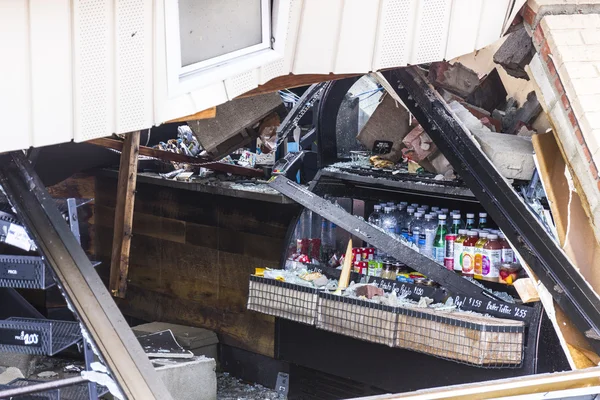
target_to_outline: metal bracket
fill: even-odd
[[[308,209],[320,215],[355,236],[381,249],[385,249],[386,253],[425,275],[453,293],[454,303],[465,309],[486,313],[502,318],[529,321],[534,311],[532,307],[520,306],[499,300],[489,292],[467,280],[444,268],[429,258],[423,255],[398,238],[393,237],[364,221],[350,214],[343,209],[311,192],[306,188],[297,184],[282,176],[277,176],[269,184],[272,188],[291,198]]]
[[[600,352],[600,299],[591,287],[516,193],[472,139],[467,129],[455,116],[442,98],[419,71],[417,67],[408,67],[387,71],[383,74],[408,108],[471,190],[514,247],[548,290],[561,308],[571,319],[576,326],[589,340],[596,352]]]

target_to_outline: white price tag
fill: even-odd
[[[21,226],[13,224],[10,224],[6,238],[5,243],[18,247],[24,250],[28,251],[32,250],[31,241],[24,228]]]

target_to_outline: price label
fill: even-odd
[[[5,241],[6,243],[11,245],[22,249],[29,252],[32,248],[32,244],[30,239],[25,230],[22,226],[11,223],[8,230]]]
[[[454,298],[454,302],[456,306],[463,309],[485,313],[496,316],[496,317],[521,320],[527,321],[531,317],[530,309],[527,307],[519,306],[493,300],[456,295]]]

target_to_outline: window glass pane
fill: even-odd
[[[179,14],[182,67],[213,58],[255,45],[262,43],[262,31],[261,0],[179,0]]]

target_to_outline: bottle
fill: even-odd
[[[483,229],[487,228],[487,213],[483,212],[478,214],[480,215],[479,216],[478,229]]]
[[[434,206],[435,207],[431,207],[431,212],[436,212],[440,210],[440,207]]]
[[[446,252],[445,246],[446,242],[445,238],[447,233],[447,228],[446,215],[440,214],[438,217],[438,227],[437,225],[433,246],[433,259],[441,265],[443,265]]]
[[[427,212],[430,208],[429,205],[426,205],[424,204],[419,207],[422,208]]]
[[[465,229],[469,230],[473,230],[475,227],[475,215],[472,213],[467,213],[466,216],[466,220]]]
[[[445,248],[444,267],[450,271],[454,271],[454,245],[457,238],[457,234],[449,233],[445,235],[445,242],[446,240]]]
[[[458,273],[462,273],[462,261],[463,243],[467,238],[467,230],[461,228],[458,232],[458,236],[454,243],[454,271]]]
[[[461,212],[460,210],[459,210],[452,210],[452,214],[459,214],[460,216]]]
[[[419,204],[417,203],[412,203],[410,206],[416,210],[419,206]]]
[[[321,231],[320,235],[321,239],[321,261],[324,263],[328,263],[331,258],[334,254],[335,248],[335,239],[332,235],[331,223],[323,217],[322,222]]]
[[[497,236],[499,236],[499,241],[501,244],[501,263],[511,263],[516,262],[516,259],[514,251],[506,239],[505,234],[501,233]]]
[[[424,221],[422,212],[415,212],[413,220],[410,229],[409,235],[410,241],[418,246],[419,236],[423,221]]]
[[[435,217],[431,214],[426,214],[424,218],[424,222],[422,224],[422,228],[420,232],[419,244],[419,248],[420,252],[430,258],[433,258],[433,243],[435,238],[435,234],[437,226],[436,221],[432,218]]]
[[[461,225],[460,214],[453,214],[452,217],[452,224],[450,227],[449,232],[454,234],[458,235],[459,230],[461,229]]]
[[[384,213],[381,219],[381,226],[389,235],[394,235],[396,231],[397,221],[393,214],[394,207],[385,206]]]
[[[380,226],[381,216],[381,212],[382,208],[381,205],[375,205],[374,207],[374,211],[369,215],[368,220],[369,223],[375,226]]]
[[[406,207],[407,206],[402,203],[398,203],[396,206],[397,214],[397,234],[400,236],[402,233],[402,228],[407,214],[406,213]]]
[[[483,250],[484,245],[487,243],[487,238],[488,234],[485,232],[479,232],[479,238],[475,245],[474,256],[474,279],[482,279],[482,272]]]
[[[402,236],[407,240],[409,240],[410,225],[412,221],[415,210],[414,208],[408,206],[407,210],[407,214],[405,218],[404,217],[403,225],[401,231]]]
[[[482,279],[489,281],[498,282],[499,278],[499,269],[502,264],[501,261],[502,243],[498,239],[498,235],[494,234],[488,234],[488,240],[483,247],[482,272]]]
[[[439,211],[447,216],[449,215],[449,209],[447,208],[443,208]]]
[[[474,265],[475,249],[475,245],[478,240],[478,235],[476,231],[469,230],[471,231],[467,231],[467,237],[463,243],[463,249],[461,258],[462,262],[462,276],[474,277]]]

